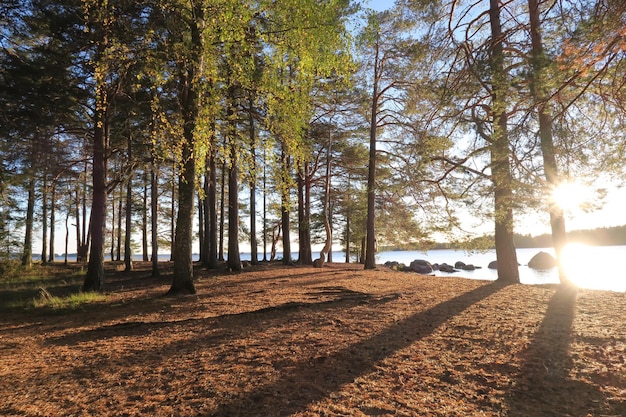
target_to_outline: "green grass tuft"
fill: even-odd
[[[88,304],[96,303],[106,301],[107,299],[106,295],[94,292],[82,292],[70,294],[64,297],[54,296],[43,287],[39,289],[39,295],[33,301],[33,306],[36,308],[48,308],[58,310],[76,310]]]

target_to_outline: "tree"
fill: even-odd
[[[552,116],[549,111],[544,77],[548,59],[544,53],[542,39],[540,31],[540,12],[538,0],[528,0],[531,47],[531,63],[530,90],[536,104],[538,114],[540,146],[542,152],[544,173],[548,186],[554,189],[558,186],[560,179],[556,156],[556,152],[553,139]],[[568,281],[562,266],[562,253],[567,241],[563,209],[555,204],[551,204],[549,211],[553,242],[559,270],[559,277],[562,282]]]

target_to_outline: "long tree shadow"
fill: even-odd
[[[281,406],[279,415],[289,415],[305,410],[308,405],[322,399],[358,377],[374,370],[377,363],[398,351],[431,334],[442,324],[461,313],[472,305],[502,289],[505,285],[495,282],[477,288],[402,320],[370,338],[361,341],[330,355],[296,362],[292,368],[284,371],[278,379],[221,405],[209,415],[214,416],[260,416],[277,415],[276,400],[280,398]]]
[[[326,296],[328,300],[310,302],[304,301],[293,301],[253,310],[205,318],[193,318],[178,320],[156,321],[125,321],[67,334],[57,337],[48,338],[47,343],[53,345],[70,346],[85,342],[102,340],[121,337],[138,337],[145,336],[157,330],[178,329],[187,324],[192,327],[202,323],[202,328],[236,328],[240,330],[249,327],[253,327],[258,331],[263,331],[264,327],[272,326],[273,318],[282,320],[283,315],[295,311],[300,311],[304,313],[308,311],[342,310],[366,303],[372,305],[388,303],[398,298],[400,294],[392,294],[381,296],[374,296],[370,294],[351,290],[343,287],[323,287],[307,294],[315,298]],[[222,335],[221,343],[227,342],[226,336]],[[219,337],[214,335],[211,338],[219,341]]]
[[[542,409],[545,416],[588,415],[622,415],[626,410],[623,405],[616,404],[621,410],[611,410],[603,409],[603,395],[596,387],[581,380],[573,380],[570,374],[575,364],[568,350],[573,340],[572,329],[575,314],[577,289],[569,287],[562,287],[557,290],[548,304],[545,316],[532,343],[522,356],[523,363],[519,374],[515,390],[511,392],[508,398],[509,417],[528,416],[531,410]]]

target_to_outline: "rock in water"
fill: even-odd
[[[541,251],[534,255],[528,263],[528,267],[532,269],[542,270],[553,268],[558,265],[556,259],[550,254],[546,252]]]
[[[412,271],[417,273],[424,274],[430,274],[434,272],[434,270],[432,266],[428,261],[422,260],[416,260],[412,261],[409,267]]]

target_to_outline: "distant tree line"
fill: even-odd
[[[568,238],[570,242],[577,242],[590,245],[601,246],[626,245],[626,225],[622,226],[611,227],[583,230],[573,230],[568,232]],[[551,234],[544,234],[535,236],[515,234],[515,239],[516,245],[521,248],[548,247],[552,247]]]

